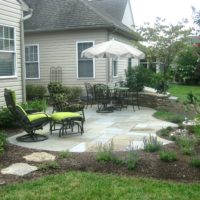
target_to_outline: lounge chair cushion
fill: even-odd
[[[55,121],[61,121],[67,118],[71,118],[82,117],[79,113],[65,112],[55,112],[57,113],[53,113],[51,116],[52,120]]]
[[[11,95],[14,102],[16,105],[16,95],[15,91],[12,91],[11,89]]]
[[[24,113],[24,115],[28,115],[27,114],[23,108],[18,104],[16,104],[16,107]]]
[[[36,120],[46,118],[51,116],[46,115],[48,114],[40,113],[33,113],[35,114],[31,114],[27,115],[28,118],[30,122],[32,122]]]

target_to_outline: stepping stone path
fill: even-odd
[[[37,170],[38,168],[35,166],[30,165],[26,163],[16,163],[14,164],[13,164],[8,167],[1,170],[1,173],[4,174],[10,174],[19,176],[23,176],[27,174]]]
[[[3,174],[10,174],[19,176],[23,176],[37,170],[38,168],[35,166],[30,165],[26,163],[15,163],[6,168],[2,169],[1,172]],[[37,152],[26,156],[23,156],[23,157],[26,161],[41,162],[49,161],[53,161],[55,160],[55,156],[51,154],[44,152]],[[0,185],[6,184],[5,183],[5,182],[0,180]]]
[[[25,156],[22,157],[27,161],[40,162],[49,161],[53,161],[55,160],[55,156],[51,154],[44,152],[35,152],[37,153],[33,153],[29,155]]]

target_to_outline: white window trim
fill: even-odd
[[[13,26],[12,26],[5,24],[0,24],[2,26],[12,28],[14,29],[14,51],[10,51],[0,50],[0,52],[7,53],[14,53],[14,75],[10,76],[0,76],[0,79],[8,79],[17,78],[17,59],[16,44],[16,28]]]
[[[119,69],[118,70],[119,66],[119,59],[118,58],[116,59],[112,59],[112,76],[113,78],[117,78],[119,73],[118,71]],[[117,74],[118,75],[114,76],[114,67],[113,62],[114,60],[117,61]]]
[[[76,41],[76,65],[77,79],[82,80],[87,79],[87,80],[91,79],[95,79],[96,69],[95,62],[95,58],[93,58],[93,77],[79,77],[78,74],[78,44],[81,43],[93,43],[93,47],[95,45],[95,41],[84,41],[86,40],[83,41],[79,40],[81,41]]]
[[[37,52],[38,56],[37,54],[38,58],[38,61],[36,62],[37,61],[33,62],[35,61],[31,62],[26,62],[26,59],[25,62],[25,72],[26,70],[26,63],[38,63],[38,77],[36,78],[29,78],[25,77],[26,80],[39,80],[40,78],[40,59],[39,54],[40,56],[40,51],[39,44],[29,44],[25,45],[25,48],[31,46],[37,46],[37,50],[39,50]],[[26,72],[25,75],[26,77]]]

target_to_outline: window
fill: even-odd
[[[26,78],[29,79],[38,79],[40,78],[39,73],[39,45],[27,45],[25,48],[25,56],[26,72]]]
[[[15,76],[16,72],[16,61],[15,42],[15,33],[14,28],[0,25],[0,77],[8,77]]]
[[[118,75],[118,60],[116,59],[112,59],[112,69],[113,77],[117,77]]]
[[[77,44],[78,60],[78,78],[94,78],[94,64],[93,59],[84,57],[81,57],[81,55],[82,51],[88,48],[93,46],[93,42],[78,42]]]

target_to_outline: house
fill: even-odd
[[[128,65],[128,59],[110,60],[111,71],[108,73],[108,59],[101,58],[97,59],[90,59],[81,57],[81,52],[85,49],[102,42],[110,40],[113,38],[126,43],[130,43],[134,40],[137,40],[138,37],[133,28],[134,22],[130,2],[130,0],[41,0],[25,0],[31,9],[33,9],[33,14],[31,18],[25,21],[25,47],[26,57],[25,61],[26,67],[26,84],[38,84],[47,86],[48,83],[55,80],[60,81],[65,85],[83,85],[84,82],[99,83],[107,83],[109,79],[108,75],[111,76],[111,83],[120,79],[124,79],[125,75],[124,71]]]
[[[0,107],[5,106],[4,93],[4,88],[9,88],[15,90],[17,97],[18,101],[22,101],[25,97],[24,89],[25,87],[25,83],[23,80],[23,48],[23,19],[24,21],[23,11],[29,12],[28,6],[21,0],[0,0]]]

